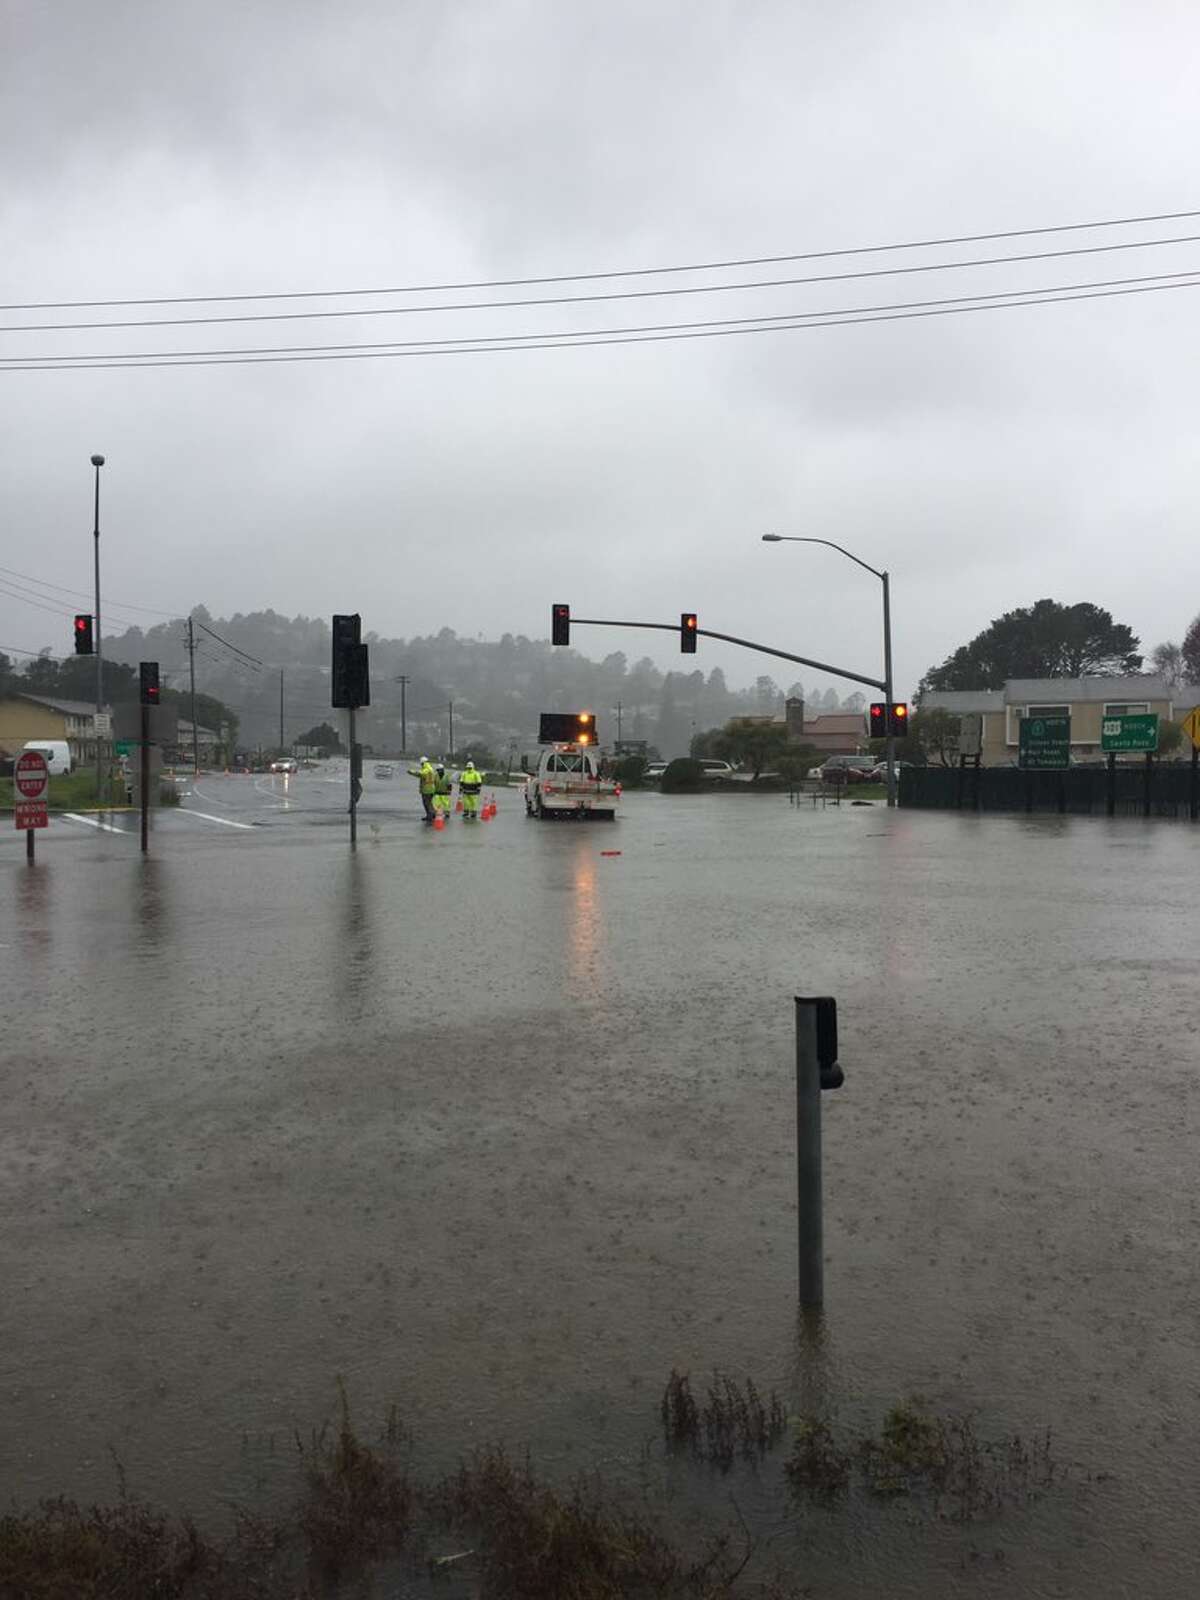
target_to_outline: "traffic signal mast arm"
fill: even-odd
[[[750,650],[799,664],[887,692],[891,685],[883,681],[723,632],[697,627],[694,631],[695,635],[712,638]],[[649,629],[670,632],[678,637],[680,633],[680,623],[661,623],[606,619],[585,619],[571,615],[570,620],[571,627],[581,625]]]

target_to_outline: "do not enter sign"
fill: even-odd
[[[48,824],[46,794],[48,779],[47,765],[44,755],[38,751],[25,751],[17,758],[14,768],[15,803],[14,810],[14,822],[17,829],[45,828]],[[32,834],[29,844],[32,850]]]
[[[14,771],[15,784],[18,794],[25,800],[39,800],[44,798],[48,782],[48,771],[45,756],[39,751],[24,751],[16,760]]]

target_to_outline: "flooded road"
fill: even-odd
[[[395,1403],[432,1461],[498,1436],[555,1472],[592,1465],[635,1477],[672,1366],[704,1376],[716,1365],[865,1428],[905,1394],[973,1414],[982,1437],[1048,1428],[1072,1480],[1038,1505],[975,1530],[919,1525],[910,1510],[855,1525],[834,1513],[790,1514],[751,1483],[738,1496],[772,1551],[830,1595],[955,1595],[965,1579],[983,1593],[1179,1596],[1200,1586],[1194,1491],[1200,1459],[1200,1296],[1197,1291],[1200,957],[1194,887],[1200,831],[1137,821],[792,810],[782,798],[630,796],[615,827],[535,824],[503,790],[494,822],[424,831],[411,783],[369,784],[357,854],[348,851],[344,788],[304,774],[293,779],[203,778],[180,814],[162,813],[146,861],[132,835],[56,819],[27,869],[20,834],[0,837],[7,914],[2,949],[0,1337],[0,1493],[113,1497],[115,1452],[134,1492],[206,1516],[292,1487],[289,1439],[331,1413],[339,1374],[365,1424]],[[792,995],[837,995],[846,1088],[825,1097],[826,1307],[819,1329],[797,1324]]]

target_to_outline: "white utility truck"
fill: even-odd
[[[525,801],[527,815],[541,819],[555,817],[614,819],[621,786],[601,775],[601,759],[597,749],[595,719],[590,712],[573,713],[546,713],[542,715],[539,742],[545,745],[536,770],[526,778]]]

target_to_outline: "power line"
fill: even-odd
[[[797,286],[993,266],[1181,244],[1200,241],[1200,234],[1019,254],[836,273],[702,285],[690,285],[586,294],[469,302],[453,304],[241,314],[236,315],[9,325],[0,325],[0,332],[107,330],[265,322],[404,316],[419,314],[519,308],[708,294]]]
[[[39,588],[55,590],[68,595],[88,597],[86,591],[79,591],[0,566],[0,572],[11,578],[20,579]],[[124,611],[138,611],[173,618],[178,613],[133,604],[109,601],[106,596],[105,606]]]
[[[988,304],[977,303],[977,296],[967,305],[935,303],[935,309],[836,317],[820,321],[805,320],[775,321],[766,326],[741,320],[734,326],[701,324],[698,331],[625,334],[600,331],[591,336],[537,342],[530,336],[510,336],[523,342],[489,344],[465,339],[454,347],[433,349],[404,345],[399,348],[371,346],[359,350],[315,346],[319,353],[303,354],[178,357],[168,354],[156,359],[111,358],[100,360],[79,359],[73,364],[50,364],[31,359],[0,358],[0,372],[116,370],[411,358],[429,359],[448,356],[531,352],[618,345],[644,344],[830,328],[1086,301],[1200,286],[1200,277],[1190,277],[1187,282],[1155,281],[1142,286],[1027,298],[1012,298]],[[1009,291],[1014,297],[1022,291]]]
[[[1157,223],[1200,216],[1200,210],[1167,213],[871,245],[671,265],[536,276],[370,288],[249,293],[0,304],[0,312],[186,304],[201,304],[381,296],[416,293],[439,293],[678,274],[702,271],[732,270],[748,267],[988,242],[999,240]]]
[[[288,355],[333,352],[440,350],[448,346],[510,344],[527,341],[535,349],[539,343],[668,331],[735,328],[780,323],[796,324],[813,320],[982,302],[1012,299],[1019,302],[1035,295],[1056,295],[1125,285],[1162,284],[1200,276],[1199,268],[1188,271],[1044,286],[951,297],[725,319],[624,326],[602,329],[571,329],[487,336],[463,336],[437,339],[289,346],[242,347],[108,353],[101,352],[0,358],[13,361],[42,361],[53,365],[105,361],[126,364],[142,361],[229,356]]]
[[[243,650],[222,637],[205,624],[197,619],[193,618],[194,624],[229,649],[261,669],[265,665],[262,660]]]

